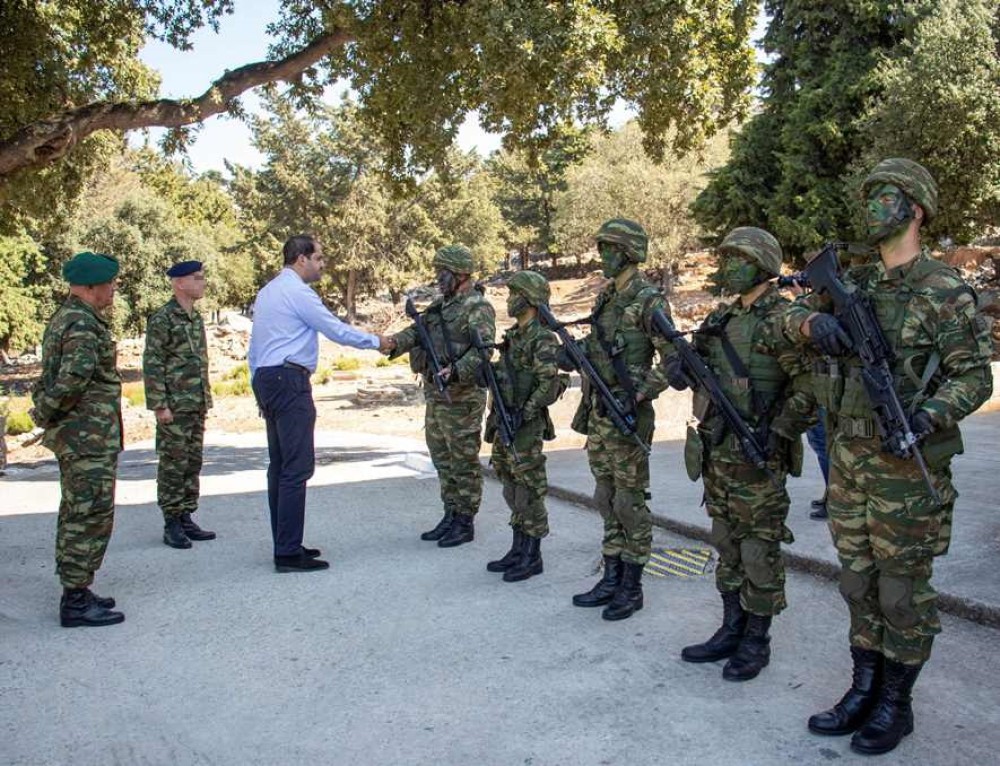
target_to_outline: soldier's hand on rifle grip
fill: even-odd
[[[475,368],[475,382],[478,387],[483,388],[488,388],[488,382],[485,367],[487,363],[483,361]]]
[[[918,442],[934,432],[936,428],[931,413],[926,410],[921,409],[914,414],[911,420],[911,428]]]
[[[686,370],[683,361],[679,356],[668,356],[664,364],[664,368],[669,386],[677,390],[684,390],[690,388],[694,388],[696,384]]]
[[[835,317],[829,314],[820,313],[813,316],[809,321],[809,333],[812,343],[826,356],[841,356],[846,354],[854,348],[850,337],[841,322]]]

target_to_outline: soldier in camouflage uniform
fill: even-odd
[[[653,400],[668,386],[663,365],[652,366],[655,350],[663,361],[672,353],[672,344],[651,328],[651,314],[661,308],[669,317],[670,309],[660,291],[641,274],[638,266],[647,259],[648,237],[638,222],[614,218],[602,225],[596,236],[603,272],[610,281],[598,296],[591,317],[591,331],[584,341],[584,351],[599,374],[618,399],[636,412],[638,438],[650,445],[654,430]],[[596,394],[586,387],[573,422],[574,429],[587,435],[588,461],[595,480],[595,501],[604,520],[603,546],[604,574],[592,590],[573,596],[574,605],[582,607],[606,606],[601,615],[606,620],[624,620],[643,607],[641,575],[650,553],[652,537],[651,513],[648,507],[649,457],[632,439],[624,435],[602,409]]]
[[[143,375],[147,408],[155,412],[156,420],[156,447],[158,455],[157,498],[165,520],[163,540],[166,545],[180,549],[191,548],[191,541],[215,540],[215,533],[201,528],[191,517],[198,507],[206,414],[212,405],[208,366],[207,342],[203,320],[194,305],[205,293],[205,277],[201,261],[185,261],[173,265],[165,274],[170,278],[174,297],[149,317],[143,359]]]
[[[414,324],[392,337],[395,344],[391,358],[409,352],[411,368],[424,377],[426,443],[439,476],[444,515],[435,527],[421,535],[422,540],[437,541],[438,547],[454,547],[474,540],[474,519],[481,502],[482,478],[478,455],[481,443],[481,425],[487,395],[476,383],[476,372],[481,360],[472,346],[470,330],[476,327],[484,343],[491,344],[495,337],[495,312],[471,277],[474,268],[473,255],[465,246],[451,245],[438,250],[433,260],[442,297],[434,301],[423,314],[443,370],[442,379],[446,384],[450,402],[437,389],[426,351],[419,346],[419,337]]]
[[[701,388],[695,390],[695,413],[700,425],[689,429],[685,455],[690,477],[703,476],[706,508],[712,520],[712,539],[719,557],[715,581],[723,602],[723,624],[708,641],[683,648],[682,657],[687,662],[711,662],[728,657],[722,676],[731,682],[753,679],[768,664],[770,655],[768,631],[773,617],[786,607],[781,544],[794,541],[785,523],[790,504],[785,477],[800,474],[802,451],[800,433],[807,424],[812,401],[793,395],[793,380],[806,372],[793,345],[784,338],[781,321],[788,302],[770,280],[781,273],[782,247],[770,233],[755,227],[740,227],[728,233],[718,249],[719,265],[715,280],[720,292],[737,298],[710,313],[694,336],[694,347],[717,378],[723,392],[768,451],[768,472],[747,462],[735,435],[729,431]],[[667,368],[670,385],[680,390],[694,385],[678,357],[672,357]]]
[[[533,271],[520,271],[509,280],[508,315],[517,319],[517,324],[507,330],[500,346],[500,361],[494,364],[496,378],[506,407],[518,426],[513,446],[517,456],[504,444],[498,432],[496,409],[491,410],[486,423],[486,438],[493,443],[491,461],[503,486],[503,496],[511,512],[510,522],[513,532],[512,548],[502,557],[487,564],[487,571],[502,572],[504,581],[513,582],[524,580],[544,571],[539,542],[549,531],[545,499],[547,488],[543,440],[555,438],[554,427],[547,409],[565,389],[569,379],[559,372],[557,365],[558,342],[554,333],[539,323],[537,306],[549,303],[550,287],[545,277]]]
[[[839,587],[848,605],[854,676],[850,690],[833,708],[809,718],[810,731],[836,736],[853,732],[852,749],[867,754],[889,752],[914,728],[910,692],[941,628],[931,578],[933,558],[948,551],[956,491],[951,481],[950,459],[963,450],[958,422],[985,402],[992,390],[989,332],[976,312],[976,295],[953,269],[933,259],[920,243],[920,227],[937,213],[937,187],[927,170],[912,160],[896,158],[880,162],[863,183],[869,239],[879,247],[880,260],[845,271],[844,281],[870,296],[879,324],[896,355],[892,366],[898,392],[943,503],[936,505],[910,452],[882,442],[861,377],[862,365],[826,296],[811,295],[787,312],[785,332],[800,343],[808,338],[825,354],[838,358],[840,374],[817,386],[817,395],[827,408],[831,450],[829,522],[842,567]]]
[[[123,447],[121,417],[121,380],[116,367],[116,349],[104,313],[113,303],[119,263],[110,256],[83,251],[64,264],[62,275],[70,285],[70,295],[48,324],[42,342],[42,374],[32,391],[34,423],[45,429],[42,443],[54,452],[59,462],[61,495],[56,538],[56,570],[64,589],[60,605],[60,620],[63,627],[112,625],[124,621],[124,614],[113,610],[115,599],[99,597],[88,589],[101,565],[112,532],[117,459]]]

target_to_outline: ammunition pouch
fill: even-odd
[[[698,428],[691,424],[687,425],[687,433],[684,450],[684,462],[687,474],[691,481],[696,481],[701,477],[705,455],[705,445]]]

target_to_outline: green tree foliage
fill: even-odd
[[[866,147],[855,167],[857,178],[885,156],[908,156],[924,163],[938,182],[941,202],[938,215],[930,227],[930,235],[948,236],[959,242],[967,242],[988,227],[1000,225],[1000,35],[996,34],[1000,8],[995,0],[940,0],[933,13],[916,28],[912,37],[902,45],[899,57],[886,59],[876,73],[884,95],[873,108],[865,123]]]
[[[41,335],[40,309],[42,304],[39,299],[44,290],[39,284],[44,280],[45,268],[45,258],[31,238],[22,235],[17,237],[0,237],[0,352],[17,354],[38,341]]]
[[[445,171],[401,187],[387,181],[384,172],[386,157],[377,141],[366,134],[356,105],[346,101],[338,108],[326,107],[308,114],[296,112],[291,101],[272,95],[268,98],[269,117],[254,120],[254,143],[267,159],[259,172],[235,167],[231,186],[248,244],[259,256],[260,282],[280,269],[280,246],[289,235],[306,232],[319,238],[327,257],[327,272],[319,288],[326,299],[353,320],[359,298],[385,289],[396,295],[403,286],[429,274],[428,266],[435,247],[454,241],[469,245],[489,265],[495,264],[501,253],[501,217],[490,199],[493,189],[476,159],[452,151]]]
[[[706,145],[704,151],[667,159],[661,164],[649,163],[643,152],[641,130],[633,121],[620,130],[597,138],[588,157],[566,173],[566,191],[556,195],[555,233],[561,250],[578,258],[594,248],[594,235],[604,221],[617,217],[631,218],[642,224],[650,236],[649,265],[664,266],[674,261],[686,248],[697,244],[699,231],[689,211],[690,205],[705,183],[705,172],[722,164],[727,154],[727,135],[719,134]]]
[[[730,161],[716,173],[693,207],[697,221],[718,237],[737,225],[759,225],[775,234],[788,251],[795,253],[853,231],[857,192],[844,186],[850,167],[872,141],[865,124],[869,107],[881,95],[884,85],[878,66],[901,55],[900,45],[937,0],[871,0],[831,3],[820,0],[768,0],[764,5],[771,19],[762,45],[769,58],[761,84],[762,102],[759,109],[735,140]]]

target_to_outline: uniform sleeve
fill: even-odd
[[[95,372],[99,360],[98,335],[84,323],[77,322],[68,327],[62,339],[60,365],[50,385],[45,388],[34,402],[37,418],[40,423],[49,423],[57,421],[62,415],[73,408],[87,388]]]
[[[536,383],[534,388],[525,401],[523,408],[523,417],[527,421],[537,417],[541,410],[553,403],[558,392],[558,380],[559,370],[557,364],[558,343],[552,334],[545,332],[540,334],[534,350],[532,370]]]
[[[645,398],[650,400],[654,399],[668,387],[668,382],[665,367],[667,359],[677,353],[672,342],[665,338],[652,327],[652,314],[658,309],[662,310],[668,318],[672,320],[671,308],[665,298],[658,293],[655,298],[649,301],[645,307],[642,322],[650,338],[658,357],[658,362],[654,363],[642,380],[636,382],[636,392],[642,394]]]
[[[935,424],[939,428],[946,428],[954,425],[977,409],[991,396],[993,387],[990,363],[992,344],[988,327],[983,317],[977,316],[975,296],[968,287],[949,291],[940,301],[934,300],[938,310],[932,314],[936,320],[934,330],[935,348],[941,358],[940,369],[945,379],[931,398],[920,405],[932,414]]]
[[[166,386],[166,365],[165,352],[169,339],[169,329],[167,319],[158,313],[150,317],[148,321],[143,358],[143,376],[146,404],[147,409],[154,410],[171,406],[168,400]]]
[[[390,337],[397,343],[394,349],[390,354],[388,358],[393,359],[407,353],[419,344],[419,336],[415,324],[411,324],[410,326],[401,331],[394,334]]]
[[[477,329],[484,343],[493,344],[496,336],[495,313],[493,307],[483,298],[475,303],[468,316],[468,326],[470,333],[473,328]],[[469,353],[466,353],[454,363],[454,372],[458,380],[462,382],[469,382],[475,380],[475,373],[481,361],[480,357],[473,348]]]
[[[817,407],[815,397],[812,392],[812,373],[810,357],[786,337],[784,327],[786,312],[784,304],[779,304],[764,325],[762,343],[769,353],[775,357],[782,370],[788,378],[784,400],[778,413],[772,422],[773,429],[786,438],[796,438],[815,423]]]
[[[832,301],[828,297],[819,295],[815,293],[807,293],[789,304],[782,313],[779,325],[779,329],[786,341],[796,347],[800,348],[808,346],[811,342],[809,337],[802,333],[802,325],[809,316],[815,313],[832,313],[833,309]]]

